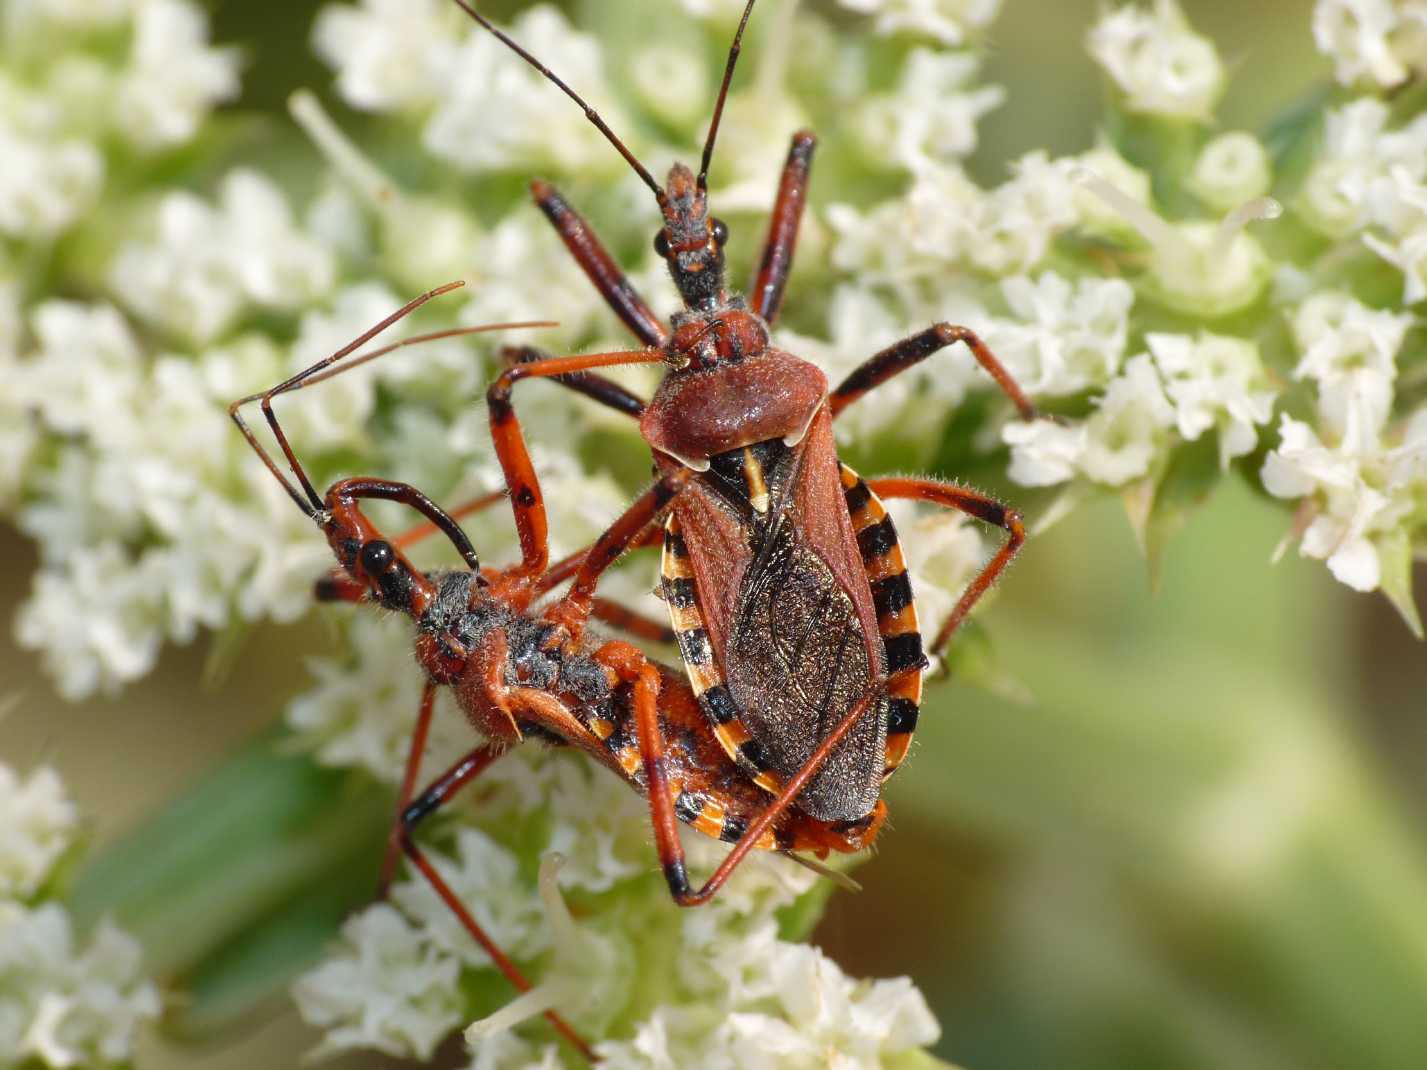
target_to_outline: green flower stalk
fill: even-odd
[[[1233,68],[1174,0],[1107,7],[1083,41],[1104,79],[1107,114],[1074,155],[1027,151],[985,186],[967,168],[982,124],[1008,96],[981,76],[997,0],[765,0],[754,16],[711,177],[711,199],[748,259],[792,130],[808,125],[824,135],[779,346],[818,362],[834,381],[879,348],[939,319],[973,325],[1047,415],[1021,423],[966,353],[939,354],[839,420],[840,447],[860,465],[956,468],[956,476],[1011,485],[1041,529],[1095,498],[1118,498],[1154,566],[1187,514],[1227,479],[1247,484],[1279,509],[1283,538],[1355,591],[1382,590],[1418,634],[1410,566],[1427,553],[1427,346],[1416,322],[1427,293],[1427,125],[1416,80],[1427,67],[1427,17],[1412,0],[1321,0],[1293,32],[1318,44],[1338,82],[1264,136],[1214,126]],[[460,277],[469,285],[401,326],[410,333],[501,320],[558,319],[528,340],[556,353],[619,347],[618,324],[523,191],[532,177],[554,180],[586,211],[657,310],[678,304],[648,240],[660,223],[648,192],[568,99],[445,0],[328,2],[309,30],[331,80],[294,95],[266,156],[249,152],[234,114],[240,62],[188,0],[32,1],[5,9],[0,83],[0,512],[34,542],[41,561],[16,631],[68,699],[115,693],[149,673],[166,645],[299,619],[330,552],[226,422],[225,405],[335,351],[415,293]],[[927,1067],[940,1027],[911,981],[854,979],[806,939],[832,886],[779,857],[753,859],[708,908],[678,911],[654,869],[644,801],[582,756],[520,747],[422,831],[437,865],[477,918],[538,983],[519,1000],[417,875],[351,916],[292,988],[323,1054],[362,1048],[423,1060],[464,1029],[473,1069],[568,1065],[537,1012],[558,1007],[615,1067]],[[0,1048],[52,1067],[125,1062],[133,1028],[158,1014],[158,997],[117,929],[76,935],[48,886],[76,819],[44,772],[25,782],[0,765],[0,944],[34,951],[0,960],[0,1026],[21,1038]],[[404,480],[449,503],[502,485],[479,399],[497,341],[446,340],[398,353],[282,402],[284,424],[317,483],[359,473]],[[509,32],[581,92],[649,165],[696,155],[740,0],[627,0],[618,4],[505,3]],[[315,812],[341,807],[340,782],[367,792],[397,784],[422,682],[402,622],[355,613],[338,625],[343,651],[311,661],[313,686],[287,701],[282,749],[303,756]],[[552,387],[519,398],[550,513],[554,555],[576,551],[603,530],[647,473],[648,453],[627,423]],[[914,508],[896,509],[924,621],[942,620],[990,548],[973,524]],[[361,836],[328,823],[250,872],[248,888],[290,888],[303,846],[330,862]],[[971,633],[942,669],[1010,694],[1023,692]],[[424,765],[432,773],[473,744],[468,725],[441,707]],[[494,509],[467,524],[485,561],[516,553],[508,518]],[[658,616],[646,569],[616,569],[603,593]],[[1192,870],[1213,863],[1226,813],[1199,799]],[[117,992],[109,1046],[91,1039],[86,983]],[[715,866],[722,848],[689,835],[694,870]],[[1250,784],[1261,742],[1234,737]],[[624,381],[648,393],[648,370],[630,369]],[[211,917],[219,945],[237,920]],[[162,946],[165,966],[198,968]]]

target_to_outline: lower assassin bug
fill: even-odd
[[[596,641],[584,633],[590,615],[648,634],[662,629],[623,609],[611,610],[592,596],[599,574],[656,522],[689,481],[688,469],[666,473],[587,549],[549,568],[543,500],[518,423],[509,411],[492,410],[492,428],[507,476],[507,488],[448,513],[409,484],[362,477],[341,479],[319,497],[276,418],[273,400],[394,350],[435,338],[540,324],[500,324],[423,334],[353,357],[361,347],[427,301],[460,285],[453,283],[421,295],[343,348],[271,389],[234,401],[228,412],[263,463],[328,541],[340,566],[316,585],[320,600],[367,603],[410,616],[416,626],[415,655],[427,675],[406,764],[383,880],[389,881],[397,852],[404,853],[505,977],[522,992],[532,985],[461,903],[414,839],[415,829],[511,747],[526,738],[579,748],[648,796],[658,856],[681,904],[709,899],[752,849],[777,850],[827,876],[838,876],[793,851],[856,852],[872,842],[886,814],[883,805],[853,824],[820,820],[801,810],[799,792],[881,694],[872,688],[831,730],[773,800],[712,739],[696,695],[681,671],[652,661],[626,641]],[[451,686],[460,708],[485,739],[421,791],[415,789],[438,686]],[[507,568],[484,567],[455,517],[509,498],[519,532],[523,559]],[[679,822],[734,846],[700,890],[688,891]],[[422,572],[409,561],[402,548],[434,531],[446,535],[467,568]],[[428,523],[388,540],[361,511],[367,499],[399,502],[416,510]],[[293,478],[289,478],[244,421],[240,409],[257,401]],[[591,1060],[591,1048],[555,1010],[544,1012],[556,1029]],[[573,575],[569,592],[541,606],[541,598]]]
[[[831,425],[842,411],[881,384],[960,340],[1027,421],[1036,411],[1006,370],[972,330],[940,322],[874,354],[833,390],[820,369],[770,344],[769,330],[779,314],[805,204],[815,137],[806,131],[794,134],[748,300],[728,290],[723,279],[727,226],[707,212],[707,178],[719,124],[754,0],[748,0],[731,47],[697,175],[676,163],[661,187],[593,109],[537,59],[462,0],[454,2],[573,99],[654,193],[664,221],[653,241],[685,303],[667,328],[639,295],[584,220],[550,184],[536,181],[531,193],[589,279],[645,349],[556,359],[522,350],[488,391],[493,418],[509,409],[512,386],[520,379],[549,376],[637,419],[660,474],[690,476],[664,524],[661,585],[694,693],[726,753],[764,790],[778,794],[824,745],[830,731],[875,688],[882,694],[806,785],[797,806],[812,818],[852,825],[878,812],[881,785],[905,759],[919,711],[926,658],[898,537],[881,499],[909,497],[953,508],[1005,531],[1007,540],[965,590],[931,645],[942,652],[960,622],[1020,550],[1026,533],[1018,512],[977,491],[928,478],[863,479],[837,459]],[[590,370],[637,362],[665,363],[669,370],[649,404]],[[675,873],[669,877],[677,897],[688,890]]]

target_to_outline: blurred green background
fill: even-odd
[[[1287,513],[1230,479],[1170,547],[1154,594],[1119,504],[1111,499],[1084,509],[1032,542],[980,619],[1001,673],[1025,690],[1023,701],[953,683],[932,688],[911,762],[888,790],[894,822],[859,875],[864,893],[835,896],[814,938],[852,973],[913,976],[945,1027],[938,1053],[971,1069],[1427,1067],[1427,656],[1383,599],[1352,595],[1317,562],[1268,559],[1288,525]],[[219,685],[204,684],[205,645],[167,651],[156,673],[114,701],[66,706],[6,633],[0,652],[8,708],[0,723],[0,754],[23,769],[45,760],[59,767],[103,847],[196,782],[233,750],[263,731],[303,680],[302,654],[329,650],[331,639],[319,621],[258,630]],[[1039,146],[1058,154],[1087,146],[1102,106],[1098,79],[1080,44],[1098,5],[1008,0],[992,35],[985,80],[1007,86],[1009,102],[985,121],[973,172],[985,183],[1002,179],[1006,160]],[[1308,38],[1309,2],[1192,0],[1183,5],[1197,27],[1215,39],[1234,72],[1222,114],[1225,128],[1255,129],[1329,72]],[[212,6],[215,39],[248,45],[245,105],[279,114],[291,89],[328,82],[301,34],[317,5],[252,0]],[[316,1039],[279,1000],[197,1047],[153,1040],[143,1064],[204,1068],[291,1065]],[[36,555],[12,530],[0,530],[0,609],[8,620],[26,591]],[[336,1066],[392,1065],[351,1057]]]

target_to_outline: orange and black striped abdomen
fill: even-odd
[[[708,837],[728,843],[736,843],[771,800],[724,752],[720,744],[708,735],[706,718],[682,673],[660,664],[661,687],[658,703],[659,721],[664,741],[664,760],[677,818]],[[617,688],[607,707],[587,719],[589,729],[607,748],[613,766],[642,793],[648,791],[628,689]],[[783,815],[755,844],[761,850],[789,850],[818,845],[815,838],[799,831],[800,815],[790,812]]]
[[[883,780],[890,776],[906,757],[917,722],[922,694],[922,670],[927,666],[914,598],[898,536],[883,503],[863,480],[845,464],[840,464],[840,479],[877,613],[878,626],[886,654],[889,702]]]
[[[760,788],[775,795],[782,787],[782,778],[768,769],[765,756],[743,720],[714,651],[704,619],[697,586],[680,523],[672,514],[666,522],[661,565],[661,592],[670,612],[671,620],[693,694],[701,704],[717,740],[727,755],[735,760]]]

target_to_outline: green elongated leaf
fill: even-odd
[[[1381,572],[1381,589],[1399,613],[1414,636],[1420,640],[1424,638],[1423,625],[1415,603],[1412,583],[1413,553],[1410,539],[1406,531],[1400,529],[1379,540],[1377,546]]]
[[[1141,540],[1149,568],[1152,589],[1158,589],[1166,549],[1171,539],[1182,530],[1193,514],[1205,504],[1222,477],[1218,454],[1217,432],[1210,431],[1174,450],[1162,476],[1157,483],[1141,535]]]
[[[304,757],[282,754],[278,735],[269,733],[229,759],[191,790],[87,865],[78,876],[71,905],[81,926],[110,915],[140,940],[152,971],[177,987],[194,986],[180,1015],[193,1021],[186,1033],[234,1019],[288,981],[334,933],[344,913],[372,896],[382,840],[391,811],[386,792],[365,790],[348,775],[323,769]]]
[[[1273,163],[1278,187],[1295,188],[1301,182],[1313,160],[1321,133],[1324,113],[1335,93],[1332,84],[1323,84],[1312,89],[1280,112],[1268,123],[1263,132],[1262,139]]]

